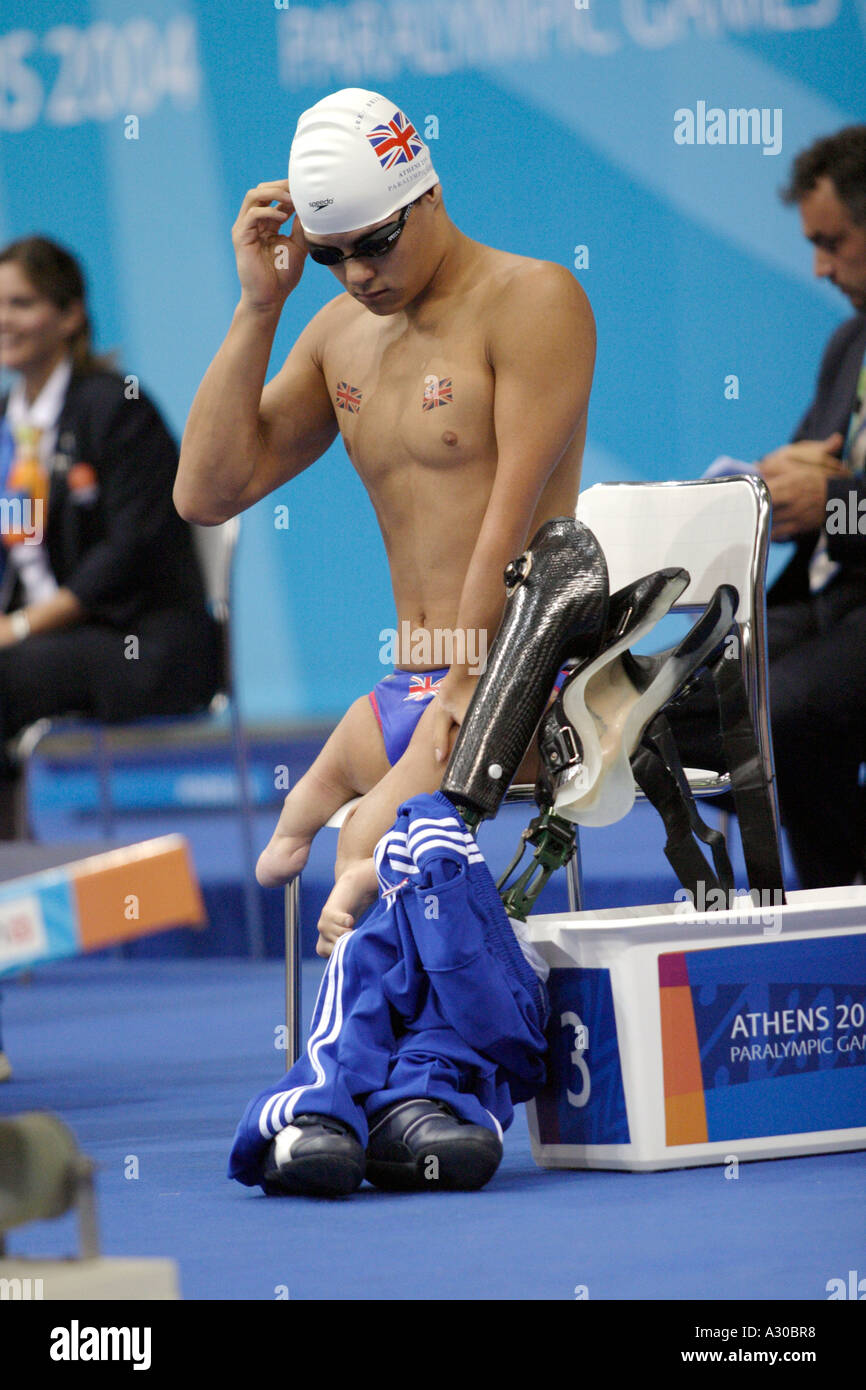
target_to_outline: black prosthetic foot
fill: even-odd
[[[451,1190],[477,1190],[486,1184],[499,1166],[503,1153],[501,1141],[490,1129],[460,1120],[444,1102],[427,1097],[399,1102],[378,1114],[371,1123],[366,1159],[366,1178],[380,1188],[397,1191],[446,1189]]]
[[[293,1118],[291,1125],[279,1133],[269,1147],[264,1164],[264,1190],[269,1195],[286,1195],[343,1196],[351,1194],[361,1185],[365,1171],[364,1150],[352,1131],[340,1121],[327,1116],[305,1114]]]

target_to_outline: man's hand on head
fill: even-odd
[[[772,539],[777,541],[788,540],[800,534],[821,529],[826,518],[827,482],[829,477],[842,475],[846,472],[837,455],[843,444],[843,436],[837,432],[822,441],[803,441],[780,448],[760,460],[759,471],[770,492],[773,509]]]
[[[299,282],[307,252],[307,244],[298,217],[294,216],[289,235],[280,235],[280,228],[294,215],[295,211],[286,179],[260,183],[246,194],[232,232],[243,302],[255,310],[269,311],[280,310],[286,298]]]

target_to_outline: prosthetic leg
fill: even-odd
[[[608,621],[608,581],[606,561],[592,532],[574,518],[558,518],[542,525],[525,553],[509,564],[505,572],[507,594],[505,613],[485,672],[481,677],[465,717],[440,789],[469,816],[470,826],[495,815],[534,734],[560,671],[567,660],[585,662],[597,655]]]
[[[635,778],[663,817],[668,833],[667,856],[684,886],[695,896],[698,884],[733,892],[733,876],[722,836],[701,822],[662,711],[705,666],[713,672],[731,756],[732,783],[752,841],[760,837],[764,848],[747,856],[751,886],[783,890],[772,800],[762,770],[740,670],[722,649],[734,626],[738,595],[731,586],[720,586],[701,618],[676,649],[651,657],[634,657],[628,649],[650,631],[686,588],[690,578],[685,570],[659,570],[616,593],[605,605],[606,568],[595,540],[580,523],[560,518],[540,528],[527,551],[505,571],[509,597],[500,632],[461,729],[441,787],[473,830],[481,818],[494,815],[539,723],[542,769],[535,795],[541,811],[522,840],[535,846],[534,860],[516,883],[504,888],[524,849],[499,883],[508,915],[524,919],[550,875],[573,854],[575,824],[604,825],[620,819],[633,806]],[[577,662],[553,706],[542,718],[556,672],[566,658]],[[695,835],[711,847],[715,869],[709,867],[693,840]],[[581,568],[567,564],[572,555]]]
[[[668,569],[646,576],[611,596],[608,627],[598,654],[579,665],[567,679],[553,706],[544,714],[539,733],[541,769],[535,795],[542,814],[532,822],[523,840],[537,849],[530,867],[502,894],[509,916],[524,919],[550,875],[567,861],[574,846],[574,825],[608,825],[628,814],[636,796],[632,760],[648,726],[665,703],[673,697],[720,644],[730,628],[738,597],[732,589],[719,590],[711,610],[673,653],[646,659],[634,658],[627,649],[651,631],[689,584],[689,575],[682,569]],[[724,883],[733,881],[722,837],[704,826],[694,811],[694,828],[711,842]],[[673,867],[696,868],[683,847]],[[705,879],[715,887],[716,877],[697,854]],[[506,884],[522,856],[522,847],[499,886]],[[690,841],[693,822],[685,811]],[[682,795],[680,784],[673,783],[677,798]]]

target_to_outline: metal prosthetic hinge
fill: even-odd
[[[549,807],[532,820],[523,832],[518,853],[497,883],[507,915],[525,921],[535,902],[551,876],[568,862],[575,850],[576,826],[555,815]],[[509,887],[504,886],[522,859],[527,845],[536,846],[533,857],[518,879]]]

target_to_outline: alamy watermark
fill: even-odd
[[[782,108],[730,108],[708,107],[706,101],[698,100],[695,109],[679,108],[674,113],[674,141],[679,145],[761,145],[763,155],[775,156],[782,152]]]
[[[858,1270],[852,1269],[847,1272],[847,1280],[839,1277],[829,1279],[824,1286],[829,1301],[847,1300],[858,1301],[866,1301],[866,1277],[860,1277]]]
[[[0,1280],[0,1301],[23,1301],[42,1300],[44,1296],[44,1282],[42,1278],[20,1277],[2,1278]]]
[[[465,667],[470,675],[482,675],[486,669],[487,657],[487,629],[413,628],[408,620],[402,620],[399,630],[391,628],[381,630],[379,634],[380,649],[379,658],[382,664],[407,668],[412,666],[442,668],[455,666]]]
[[[131,1362],[134,1370],[149,1370],[151,1365],[152,1328],[145,1326],[82,1326],[77,1319],[72,1319],[70,1326],[60,1325],[52,1329],[49,1356],[54,1361],[120,1361]]]
[[[42,544],[44,533],[44,505],[42,499],[17,496],[0,496],[0,534],[11,542],[38,545]]]
[[[828,535],[866,535],[866,498],[859,497],[854,489],[850,489],[847,495],[829,498],[826,503],[826,519],[825,524]]]
[[[736,915],[737,923],[760,926],[764,935],[778,935],[782,929],[782,917],[779,910],[784,906],[784,895],[781,889],[753,889],[749,891],[726,890],[721,887],[713,887],[708,890],[704,881],[698,881],[696,894],[683,887],[674,893],[675,911],[678,915],[729,913]]]

